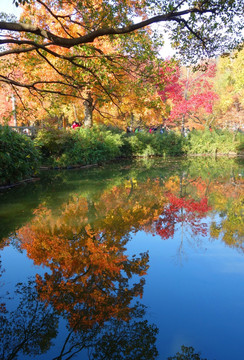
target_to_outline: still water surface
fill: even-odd
[[[39,181],[0,193],[0,359],[45,359],[120,360],[180,359],[243,360],[244,297],[244,163],[239,159],[202,159],[188,160],[154,160],[127,162],[89,169],[44,172]]]

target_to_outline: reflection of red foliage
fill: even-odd
[[[191,199],[182,198],[178,198],[172,194],[168,194],[167,197],[169,201],[168,207],[167,205],[164,211],[159,218],[156,223],[156,231],[163,239],[167,239],[173,236],[174,234],[176,224],[181,223],[186,223],[191,229],[194,235],[199,234],[203,235],[203,236],[207,234],[206,227],[207,225],[204,223],[200,223],[200,221],[203,217],[210,209],[206,196],[198,202]]]
[[[206,197],[202,198],[200,201],[200,202],[195,201],[192,199],[178,198],[175,196],[171,194],[170,193],[167,197],[171,204],[172,205],[177,209],[182,208],[189,211],[189,212],[206,213],[210,208],[208,205],[208,201]]]

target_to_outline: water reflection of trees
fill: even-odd
[[[128,306],[133,298],[142,295],[144,282],[143,277],[134,284],[129,280],[136,275],[140,277],[146,273],[149,254],[145,253],[130,259],[124,253],[126,244],[129,239],[128,235],[116,230],[116,223],[112,229],[105,220],[109,221],[112,215],[110,214],[102,220],[89,224],[87,219],[88,207],[86,199],[76,199],[65,205],[59,217],[54,218],[50,210],[44,209],[39,209],[35,218],[30,224],[22,228],[18,233],[21,243],[21,247],[26,249],[29,257],[33,259],[35,264],[48,266],[49,270],[44,277],[37,276],[38,291],[43,301],[47,301],[60,311],[67,311],[71,325],[76,322],[77,316],[82,319],[81,325],[91,326],[94,322],[101,323],[112,316],[128,318],[129,314]]]
[[[128,307],[134,297],[142,296],[144,281],[143,277],[132,285],[131,278],[136,275],[140,277],[146,274],[148,259],[148,253],[130,259],[125,255],[126,245],[130,238],[131,231],[143,230],[152,233],[157,232],[163,238],[168,238],[173,232],[176,223],[187,223],[192,229],[195,234],[200,232],[204,233],[205,227],[199,221],[209,209],[206,198],[195,201],[191,198],[178,198],[160,183],[159,178],[139,184],[132,181],[122,187],[115,187],[110,191],[105,193],[98,199],[75,197],[63,206],[59,213],[40,207],[36,212],[33,220],[17,232],[21,248],[27,250],[27,254],[38,265],[44,265],[49,268],[44,277],[37,275],[36,280],[40,297],[43,301],[47,301],[60,311],[66,311],[69,315],[70,324],[76,323],[76,317],[82,318],[82,324],[88,326],[95,322],[101,323],[111,316],[127,318],[129,314]]]
[[[36,292],[32,282],[29,282],[27,285],[21,284],[18,285],[15,293],[15,297],[20,297],[19,303],[15,311],[7,311],[7,306],[3,303],[2,303],[0,315],[0,355],[1,360],[17,359],[20,352],[26,355],[31,354],[35,356],[46,352],[50,348],[52,340],[57,334],[58,317],[52,309],[44,303],[37,300]]]
[[[158,358],[158,352],[155,344],[156,342],[158,331],[157,327],[143,318],[145,314],[145,307],[136,302],[130,314],[130,318],[126,321],[118,318],[111,317],[101,326],[95,322],[92,326],[67,326],[66,336],[62,338],[55,355],[49,356],[49,360],[66,360],[74,358],[84,350],[89,351],[89,360],[101,360],[105,359],[114,360],[152,360]],[[7,311],[5,304],[1,303],[0,320],[0,356],[1,360],[7,360],[16,359],[22,355],[36,357],[49,351],[58,333],[58,328],[60,312],[49,304],[40,300],[38,294],[35,282],[30,280],[27,284],[17,284],[14,296],[14,302],[18,301],[18,305],[16,309],[11,311]],[[183,345],[180,352],[177,352],[175,356],[166,358],[169,360],[208,360],[200,357],[200,353],[195,351],[193,347],[189,347]],[[77,323],[82,322],[82,318],[77,318]],[[63,313],[64,318],[68,315]]]
[[[158,353],[155,345],[156,337],[158,330],[154,325],[150,325],[147,320],[142,320],[146,310],[141,305],[136,304],[130,314],[130,319],[125,321],[111,317],[102,327],[95,323],[90,327],[67,327],[66,336],[59,345],[56,355],[48,358],[51,360],[67,360],[73,358],[85,348],[89,350],[89,359],[139,359],[146,360],[155,359]],[[39,299],[34,280],[27,283],[29,284],[18,284],[16,287],[15,296],[20,301],[15,311],[7,311],[5,306],[2,304],[0,316],[0,356],[1,360],[17,359],[21,354],[32,356],[32,358],[47,352],[50,348],[58,332],[59,312],[54,308]],[[77,323],[83,320],[77,318]]]
[[[244,183],[242,188],[237,189],[235,196],[231,200],[223,194],[219,196],[219,209],[221,210],[220,214],[221,214],[219,221],[213,221],[210,228],[212,238],[217,239],[219,238],[227,244],[228,246],[236,248],[240,251],[244,253]]]
[[[148,266],[148,254],[144,253],[130,258],[125,253],[126,245],[130,238],[129,234],[136,220],[137,228],[148,221],[148,217],[151,212],[151,206],[145,206],[134,199],[128,202],[128,207],[124,207],[130,189],[124,188],[117,188],[101,197],[99,201],[89,198],[75,197],[62,207],[59,212],[42,207],[36,210],[32,221],[18,231],[16,243],[21,249],[25,249],[28,255],[36,265],[44,265],[47,269],[45,276],[37,275],[32,293],[38,295],[38,304],[45,305],[52,310],[54,315],[58,315],[67,320],[68,328],[68,334],[57,359],[67,359],[85,348],[90,348],[94,359],[106,358],[108,353],[110,359],[128,359],[129,353],[132,359],[155,359],[157,352],[155,345],[157,328],[143,319],[144,311],[133,299],[143,294],[144,279]],[[20,306],[15,312],[2,319],[6,326],[10,325],[13,317],[19,318]],[[16,346],[8,345],[30,353],[34,351],[28,344],[27,350],[21,347],[22,341],[20,337]],[[21,305],[22,309],[29,308],[22,300]],[[9,332],[18,330],[10,326]],[[22,328],[32,328],[29,323]],[[31,341],[28,337],[27,344]],[[23,293],[27,290],[22,288]],[[113,196],[119,193],[120,196]]]
[[[190,230],[194,236],[193,242],[196,243],[197,237],[194,235],[203,236],[207,235],[207,224],[202,221],[206,214],[210,214],[208,221],[210,224],[210,234],[213,239],[220,239],[230,246],[243,251],[244,247],[243,243],[244,239],[244,179],[241,173],[234,169],[234,166],[225,173],[221,172],[221,165],[225,169],[226,162],[221,160],[219,166],[214,167],[212,161],[206,169],[202,170],[199,168],[203,163],[202,159],[196,168],[190,168],[189,171],[170,178],[165,183],[168,193],[169,202],[159,219],[157,228],[162,237],[166,239],[170,237],[175,233],[176,227],[181,228],[181,235],[183,232],[184,228]],[[183,237],[182,235],[179,251],[183,248]],[[218,215],[218,221],[215,220],[215,215]]]
[[[48,350],[57,334],[57,325],[59,315],[67,321],[67,336],[59,353],[52,359],[68,359],[85,348],[89,349],[91,359],[131,359],[148,359],[155,359],[157,352],[155,345],[157,328],[143,319],[144,311],[135,304],[135,298],[142,295],[145,281],[143,277],[148,269],[148,254],[144,253],[130,257],[126,253],[126,246],[132,233],[142,230],[149,233],[160,235],[162,239],[168,239],[174,235],[177,229],[182,229],[182,234],[187,230],[197,237],[206,235],[206,223],[202,220],[212,207],[211,212],[219,211],[223,214],[222,223],[211,227],[213,236],[218,237],[225,228],[230,236],[230,244],[241,247],[241,237],[243,233],[241,229],[241,210],[243,187],[240,179],[235,176],[235,184],[223,179],[217,183],[208,178],[203,179],[197,174],[190,176],[189,172],[185,171],[175,176],[167,177],[157,177],[140,182],[137,178],[131,177],[119,185],[102,192],[73,197],[57,209],[52,210],[42,206],[35,210],[33,219],[19,230],[17,234],[16,246],[27,251],[28,256],[38,265],[44,265],[47,270],[44,276],[37,275],[29,293],[36,294],[33,298],[25,295],[31,284],[23,286],[19,292],[19,297],[23,296],[16,311],[7,313],[1,306],[2,340],[5,349],[10,349],[4,355],[3,360],[13,358],[13,349],[32,354],[38,354]],[[35,342],[35,346],[31,346],[39,325],[41,329],[40,343]],[[20,330],[27,334],[24,341]],[[179,251],[185,239],[182,235]],[[31,322],[32,316],[36,321]],[[37,314],[30,314],[36,310]],[[33,332],[33,339],[29,334]]]
[[[199,356],[201,356],[199,352],[196,352],[194,348],[190,346],[186,346],[182,345],[181,347],[181,351],[176,353],[176,355],[172,357],[168,357],[168,359],[166,360],[207,360],[205,357],[204,359]]]

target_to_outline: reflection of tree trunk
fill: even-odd
[[[232,174],[232,179],[233,179],[232,183],[236,185],[236,179],[234,171],[233,167],[231,172]]]
[[[88,198],[87,197],[87,202],[88,210],[87,215],[88,221],[89,223],[93,223],[94,219],[96,219],[97,215],[97,212],[95,206],[94,201]]]
[[[180,245],[178,251],[179,258],[181,258],[181,254],[182,256],[184,252],[183,250],[184,236],[184,210],[182,206],[180,209],[180,214],[181,214],[180,218],[181,224],[181,240]],[[180,198],[182,198],[184,197],[183,190],[183,180],[184,176],[182,172],[179,177],[180,179]]]
[[[181,217],[181,238],[179,247],[177,253],[179,254],[177,255],[179,263],[182,264],[182,257],[184,254],[184,246],[183,248],[184,242],[184,209],[182,208],[180,209]]]
[[[184,177],[182,173],[181,173],[179,177],[180,181],[180,195],[179,193],[181,199],[183,196],[183,177]]]
[[[59,356],[53,358],[52,360],[60,360],[64,358],[65,356],[65,359],[69,359],[73,358],[76,354],[80,352],[85,348],[85,344],[78,340],[74,342],[70,341],[71,337],[74,333],[74,329],[72,329],[67,336],[65,340]]]
[[[93,104],[93,100],[90,92],[88,92],[83,103],[84,105],[84,127],[89,127],[89,128],[93,126],[93,112],[94,108]]]
[[[132,194],[134,189],[133,180],[130,178],[131,187],[130,192],[128,196],[128,200],[130,198]]]

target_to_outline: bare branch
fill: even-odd
[[[80,98],[80,96],[73,94],[65,93],[61,91],[56,90],[42,89],[41,89],[36,86],[41,85],[54,85],[52,84],[60,85],[64,86],[64,88],[68,87],[71,88],[75,88],[76,90],[80,90],[74,85],[68,84],[64,82],[60,81],[36,81],[30,84],[18,82],[19,81],[14,80],[0,74],[0,82],[2,82],[19,87],[36,90],[34,91],[41,93],[48,93],[71,97]]]

